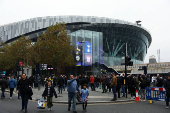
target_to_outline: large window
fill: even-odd
[[[103,59],[102,57],[104,56],[102,56],[103,50],[103,45],[102,41],[103,41],[102,33],[100,32],[85,30],[79,30],[75,31],[70,31],[70,34],[68,31],[68,36],[70,36],[72,44],[71,42],[71,44],[76,48],[78,47],[81,51],[81,45],[79,42],[82,41],[86,42],[83,45],[83,63],[82,65],[89,66],[95,63],[96,62],[102,63]],[[77,65],[81,65],[81,62],[81,61],[77,63]],[[80,50],[79,54],[81,54],[81,52]]]

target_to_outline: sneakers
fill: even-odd
[[[50,111],[52,111],[52,107],[51,106]]]
[[[9,98],[12,99],[12,97]]]
[[[169,109],[169,106],[166,106],[166,109]]]
[[[27,110],[21,109],[21,112],[27,112]]]
[[[52,109],[48,108],[49,111]]]

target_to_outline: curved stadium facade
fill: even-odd
[[[9,43],[17,39],[18,38],[22,35],[29,36],[33,42],[36,42],[38,37],[43,33],[44,33],[49,26],[53,25],[57,22],[65,22],[67,27],[68,35],[71,39],[72,45],[76,47],[77,49],[77,45],[79,48],[79,41],[85,41],[84,47],[83,50],[83,60],[83,65],[87,65],[88,66],[93,64],[96,62],[110,66],[121,65],[121,58],[124,57],[125,51],[125,43],[127,43],[128,51],[128,56],[130,56],[131,57],[134,64],[139,64],[143,63],[145,56],[150,45],[152,40],[150,33],[144,28],[136,24],[125,21],[115,19],[95,17],[89,16],[49,16],[47,17],[41,17],[29,19],[1,26],[0,27],[0,36],[3,42]]]

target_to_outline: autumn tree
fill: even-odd
[[[31,41],[29,37],[22,36],[17,40],[8,44],[3,44],[1,48],[1,50],[3,54],[0,54],[0,65],[4,65],[0,68],[6,70],[10,70],[15,69],[15,67],[16,63],[20,61],[24,63],[24,66],[27,66],[29,64],[27,60],[29,56],[29,50],[31,47]]]
[[[37,39],[37,43],[35,43],[34,47],[35,57],[36,61],[40,63],[51,65],[55,67],[60,66],[70,66],[75,65],[74,59],[72,53],[72,52],[74,49],[73,45],[72,47],[71,44],[70,37],[67,36],[67,32],[66,27],[64,23],[57,23],[54,25],[50,26],[44,34]]]

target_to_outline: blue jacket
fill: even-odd
[[[10,79],[8,82],[9,88],[15,88],[17,84],[16,80],[14,79]]]
[[[76,93],[76,89],[79,93],[80,92],[79,88],[78,88],[76,79],[71,79],[73,80],[68,80],[67,83],[67,87],[68,93]]]

